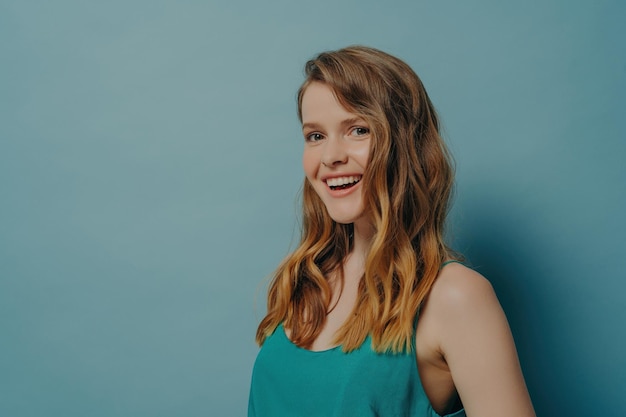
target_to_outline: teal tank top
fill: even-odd
[[[323,351],[312,351],[301,348],[291,342],[281,324],[264,343],[257,357],[253,370],[248,409],[248,417],[401,417],[439,417],[432,407],[421,384],[414,352],[402,354],[377,353],[371,349],[371,338],[367,338],[360,348],[347,354],[338,347]],[[466,417],[464,409],[447,416]]]

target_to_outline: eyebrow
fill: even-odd
[[[363,118],[359,117],[352,117],[354,118],[349,118],[344,120],[340,122],[341,128],[355,124],[363,124],[368,125],[366,121]],[[322,126],[317,123],[313,122],[309,122],[307,123],[303,123],[302,128],[302,130],[308,129],[319,130]]]
[[[319,125],[316,123],[303,123],[302,128],[302,130],[310,129],[314,130],[318,130],[319,129]]]

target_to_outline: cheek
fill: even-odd
[[[354,150],[353,156],[355,161],[364,169],[365,169],[368,163],[370,152],[371,145],[370,141],[366,141],[368,142],[363,144]]]
[[[305,150],[303,153],[302,160],[303,170],[306,177],[310,180],[315,179],[319,165],[316,161],[315,153],[310,150]]]

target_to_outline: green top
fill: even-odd
[[[271,336],[266,339],[257,357],[253,371],[248,410],[248,417],[295,417],[299,416],[342,417],[435,417],[439,416],[433,409],[423,389],[419,376],[414,352],[397,354],[388,353],[380,354],[371,349],[371,340],[369,336],[360,348],[347,354],[338,347],[323,351],[308,351],[290,342],[281,324]],[[464,409],[447,416],[465,417]]]
[[[418,372],[413,338],[413,351],[405,353],[376,353],[371,347],[371,337],[367,337],[361,347],[349,353],[344,353],[340,346],[322,351],[311,351],[297,346],[286,336],[283,326],[279,325],[272,335],[266,339],[257,357],[253,370],[248,409],[248,417],[434,417],[440,417],[433,409],[424,391]],[[466,417],[465,410],[460,410],[447,417]],[[458,261],[453,260],[442,263],[442,268],[449,263]]]

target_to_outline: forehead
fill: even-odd
[[[303,93],[301,106],[302,112],[302,119],[303,123],[330,121],[340,121],[349,118],[353,118],[357,115],[346,108],[340,103],[331,87],[326,84],[319,82],[313,82],[306,87]]]

